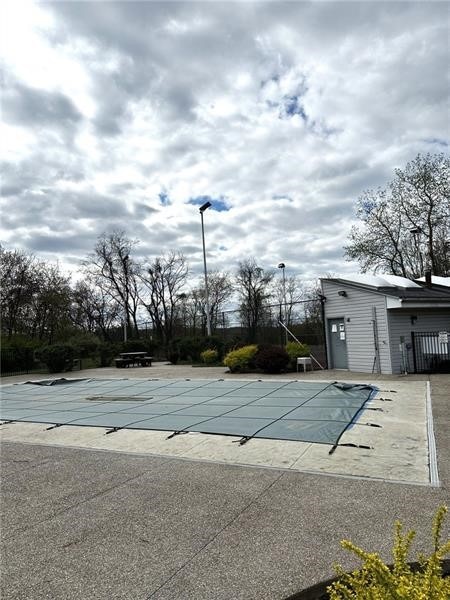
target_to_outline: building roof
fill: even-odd
[[[440,280],[438,285],[433,282],[430,288],[426,286],[425,282],[421,280],[413,281],[399,277],[387,275],[374,276],[370,275],[361,275],[357,274],[334,278],[323,278],[322,281],[330,281],[336,283],[383,294],[392,298],[398,299],[401,302],[389,307],[392,308],[399,308],[406,305],[417,304],[422,306],[426,305],[430,306],[437,305],[450,305],[450,285],[443,285]],[[446,279],[450,278],[439,278],[439,280]]]
[[[445,277],[432,275],[431,278],[432,284],[446,287],[450,288],[450,277]],[[421,277],[414,281],[422,282],[426,281],[425,280],[425,277]]]

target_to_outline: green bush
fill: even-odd
[[[234,335],[230,338],[224,343],[224,354],[226,354],[231,351],[234,350],[238,349],[247,345],[248,345],[248,341],[246,341],[240,336],[236,334],[237,335]]]
[[[77,358],[86,358],[95,356],[98,352],[100,348],[101,344],[100,339],[95,335],[91,333],[79,333],[73,336],[68,339],[67,343],[73,346],[75,354]]]
[[[289,357],[290,367],[295,370],[297,366],[297,357],[308,357],[310,354],[310,347],[306,344],[301,343],[297,342],[288,342],[285,347],[287,353]]]
[[[74,347],[68,344],[54,344],[56,345],[47,346],[41,349],[39,352],[40,359],[46,364],[50,373],[54,373],[63,372],[67,370],[71,370],[74,356]]]
[[[188,337],[173,339],[169,345],[170,351],[178,354],[180,360],[185,361],[199,362],[201,359],[201,353],[206,350],[213,348],[217,351],[219,360],[223,355],[223,349],[224,345],[222,340],[214,335],[209,337]]]
[[[377,599],[390,600],[448,600],[450,596],[450,578],[444,578],[442,572],[442,561],[450,552],[450,539],[441,545],[441,533],[443,521],[448,508],[442,505],[438,510],[434,518],[432,531],[434,552],[427,558],[419,555],[419,570],[413,569],[407,561],[411,544],[415,536],[415,531],[410,531],[403,536],[401,523],[397,521],[395,525],[395,534],[393,550],[394,563],[392,568],[388,567],[381,559],[378,553],[370,553],[361,549],[348,540],[344,540],[340,543],[344,548],[356,554],[363,562],[362,569],[346,574],[340,566],[335,567],[339,579],[327,588],[330,600],[373,600]]]
[[[223,359],[225,346],[224,341],[220,337],[216,336],[208,336],[203,339],[203,346],[202,350],[213,349],[217,351],[218,356],[218,360]]]
[[[98,351],[100,362],[100,367],[107,367],[111,366],[113,358],[117,357],[121,351],[121,343],[102,342],[99,346]]]
[[[264,346],[260,346],[255,357],[255,361],[257,368],[261,369],[265,373],[279,373],[287,368],[289,361],[289,356],[284,348],[276,345],[266,345]]]
[[[258,345],[248,345],[229,352],[225,357],[223,363],[229,368],[231,372],[246,372],[254,368],[255,368],[255,357],[258,350]]]
[[[185,337],[179,339],[176,345],[177,350],[179,355],[179,359],[183,361],[192,361],[199,360],[200,354],[204,348],[203,347],[202,338],[196,337]]]
[[[132,339],[122,343],[122,348],[119,352],[145,352],[149,354],[149,355],[153,355],[156,345],[152,340],[146,339]]]
[[[208,364],[212,364],[217,362],[219,357],[218,351],[215,349],[208,349],[203,351],[200,355],[200,357],[203,363]]]

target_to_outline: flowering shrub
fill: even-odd
[[[450,539],[442,544],[440,539],[443,520],[447,511],[447,507],[441,505],[435,516],[432,530],[433,534],[434,552],[427,558],[419,556],[420,567],[418,571],[413,570],[407,562],[410,546],[415,536],[415,531],[410,531],[403,536],[401,523],[397,521],[395,525],[395,535],[393,551],[394,564],[392,570],[385,564],[377,553],[366,552],[347,540],[342,541],[341,545],[358,556],[363,562],[362,569],[346,574],[340,566],[335,566],[339,579],[327,588],[330,600],[448,600],[450,596],[450,578],[444,578],[442,574],[442,560],[450,551]]]
[[[258,349],[258,345],[248,345],[229,352],[225,357],[223,363],[229,368],[231,372],[245,372],[255,367],[254,359]]]
[[[212,364],[217,362],[218,360],[219,355],[217,350],[215,349],[208,349],[201,352],[200,357],[203,363],[208,364]]]

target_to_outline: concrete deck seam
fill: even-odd
[[[31,526],[17,529],[11,536],[2,535],[3,540],[8,540],[13,539],[18,533],[22,533],[50,521],[56,517],[58,517],[72,510],[73,508],[81,506],[101,496],[121,487],[126,484],[137,479],[146,473],[150,472],[152,469],[146,469],[137,475],[131,477],[93,495],[80,502],[75,503],[59,511],[57,511],[52,515],[47,518],[32,523]],[[165,462],[170,462],[170,458]]]
[[[434,427],[432,411],[431,390],[431,381],[426,381],[426,412],[427,432],[429,455],[430,478],[430,482],[433,487],[440,487],[437,459],[437,452],[434,431]]]
[[[155,590],[145,599],[150,600],[176,576],[201,553],[212,543],[231,525],[249,508],[254,504],[276,484],[286,472],[282,472],[267,486],[245,506],[231,519],[196,552]]]
[[[9,473],[6,474],[2,473],[2,480],[6,480],[10,477],[12,477],[19,471],[22,473],[33,470],[34,469],[42,466],[50,462],[50,461],[46,459],[39,462],[23,468],[21,469],[17,469],[17,471]],[[0,441],[2,445],[6,443],[22,443],[20,442],[4,442]],[[13,463],[26,462],[30,462],[28,461],[12,461]]]
[[[300,469],[296,469],[295,466],[303,457],[307,451],[309,451],[313,444],[314,443],[309,443],[308,445],[301,453],[293,462],[289,467],[287,467],[288,470],[297,471]]]

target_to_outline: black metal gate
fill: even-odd
[[[411,332],[412,348],[414,368],[414,373],[450,373],[450,332]]]

